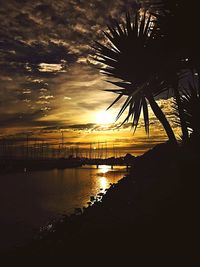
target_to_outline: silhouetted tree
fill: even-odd
[[[133,21],[128,13],[126,16],[125,22],[121,23],[114,21],[113,26],[108,26],[109,32],[103,32],[107,38],[107,42],[105,45],[97,42],[95,47],[97,56],[96,61],[103,63],[104,65],[101,69],[107,76],[111,77],[110,82],[115,85],[121,88],[108,90],[119,95],[113,103],[108,108],[112,106],[124,96],[128,96],[122,107],[117,117],[117,120],[129,106],[128,114],[123,122],[124,123],[131,119],[132,119],[132,125],[135,131],[137,127],[141,112],[143,110],[145,129],[148,134],[149,132],[149,118],[147,102],[147,99],[154,113],[162,124],[167,134],[169,139],[172,143],[176,143],[176,139],[169,123],[164,114],[156,102],[154,97],[161,93],[164,88],[163,86],[163,75],[167,68],[165,65],[167,58],[165,54],[162,50],[159,50],[159,43],[156,37],[157,28],[154,20],[151,15],[146,12],[140,15],[139,10],[135,15]],[[112,78],[117,78],[119,81],[113,81]]]
[[[153,9],[156,14],[155,15],[159,24],[159,34],[163,40],[163,48],[170,53],[179,64],[179,71],[180,69],[180,63],[182,69],[190,68],[195,70],[199,76],[200,72],[200,40],[198,35],[199,29],[199,14],[198,1],[194,0],[189,1],[179,0],[164,0],[158,1],[150,0],[150,5]],[[180,119],[180,125],[182,129],[183,136],[183,140],[188,140],[188,134],[186,122],[184,118],[184,113],[182,103],[178,85],[178,76],[176,76],[177,72],[171,72],[171,84],[174,90],[174,94],[177,102],[178,111]],[[170,71],[167,73],[170,74]]]
[[[194,82],[193,85],[190,81],[189,86],[189,88],[183,92],[180,98],[180,100],[182,104],[184,112],[184,116],[186,123],[187,126],[190,132],[196,138],[200,138],[200,92],[199,83],[197,86]],[[177,113],[177,106],[175,106],[176,115],[179,117]]]

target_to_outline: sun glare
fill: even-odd
[[[111,112],[107,111],[102,111],[100,112],[99,112],[96,114],[95,121],[97,124],[110,124],[115,122],[115,114],[114,116]]]
[[[109,187],[108,186],[109,184],[107,179],[106,178],[106,177],[100,177],[99,182],[100,189],[101,188],[104,190]]]
[[[100,172],[104,174],[108,172],[111,168],[110,166],[106,165],[100,165],[99,168]]]

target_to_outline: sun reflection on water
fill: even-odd
[[[111,168],[111,166],[105,165],[100,165],[99,167],[99,171],[104,174],[108,172]]]
[[[111,166],[105,165],[99,165],[98,174],[99,172],[99,181],[98,179],[99,187],[102,189],[100,190],[104,190],[108,188],[109,186],[109,182],[106,176],[108,176],[105,174],[108,174],[111,169]]]
[[[109,184],[109,183],[106,177],[102,176],[104,177],[100,177],[99,180],[99,184],[101,189],[104,190],[108,188]]]

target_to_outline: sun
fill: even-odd
[[[97,113],[96,114],[95,119],[95,123],[98,124],[110,124],[115,122],[115,115],[108,111],[101,111]]]

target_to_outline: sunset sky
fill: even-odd
[[[134,136],[129,123],[118,129],[120,121],[115,123],[115,118],[121,105],[115,106],[105,113],[106,109],[117,96],[102,90],[113,88],[111,84],[105,81],[106,79],[95,66],[91,58],[92,51],[91,47],[95,41],[103,41],[102,29],[104,31],[111,18],[120,18],[125,10],[133,10],[137,6],[136,1],[108,0],[58,0],[54,1],[48,0],[8,0],[0,2],[0,69],[0,137],[21,139],[28,133],[30,137],[53,142],[60,139],[62,130],[64,134],[65,145],[72,145],[76,143],[88,145],[90,143],[107,141],[111,145],[113,144],[137,155],[142,153],[157,143],[167,139],[164,131],[157,120],[151,114],[150,137],[145,136],[142,120]],[[172,116],[170,105],[166,100],[159,100],[160,105],[164,106],[169,119]]]

